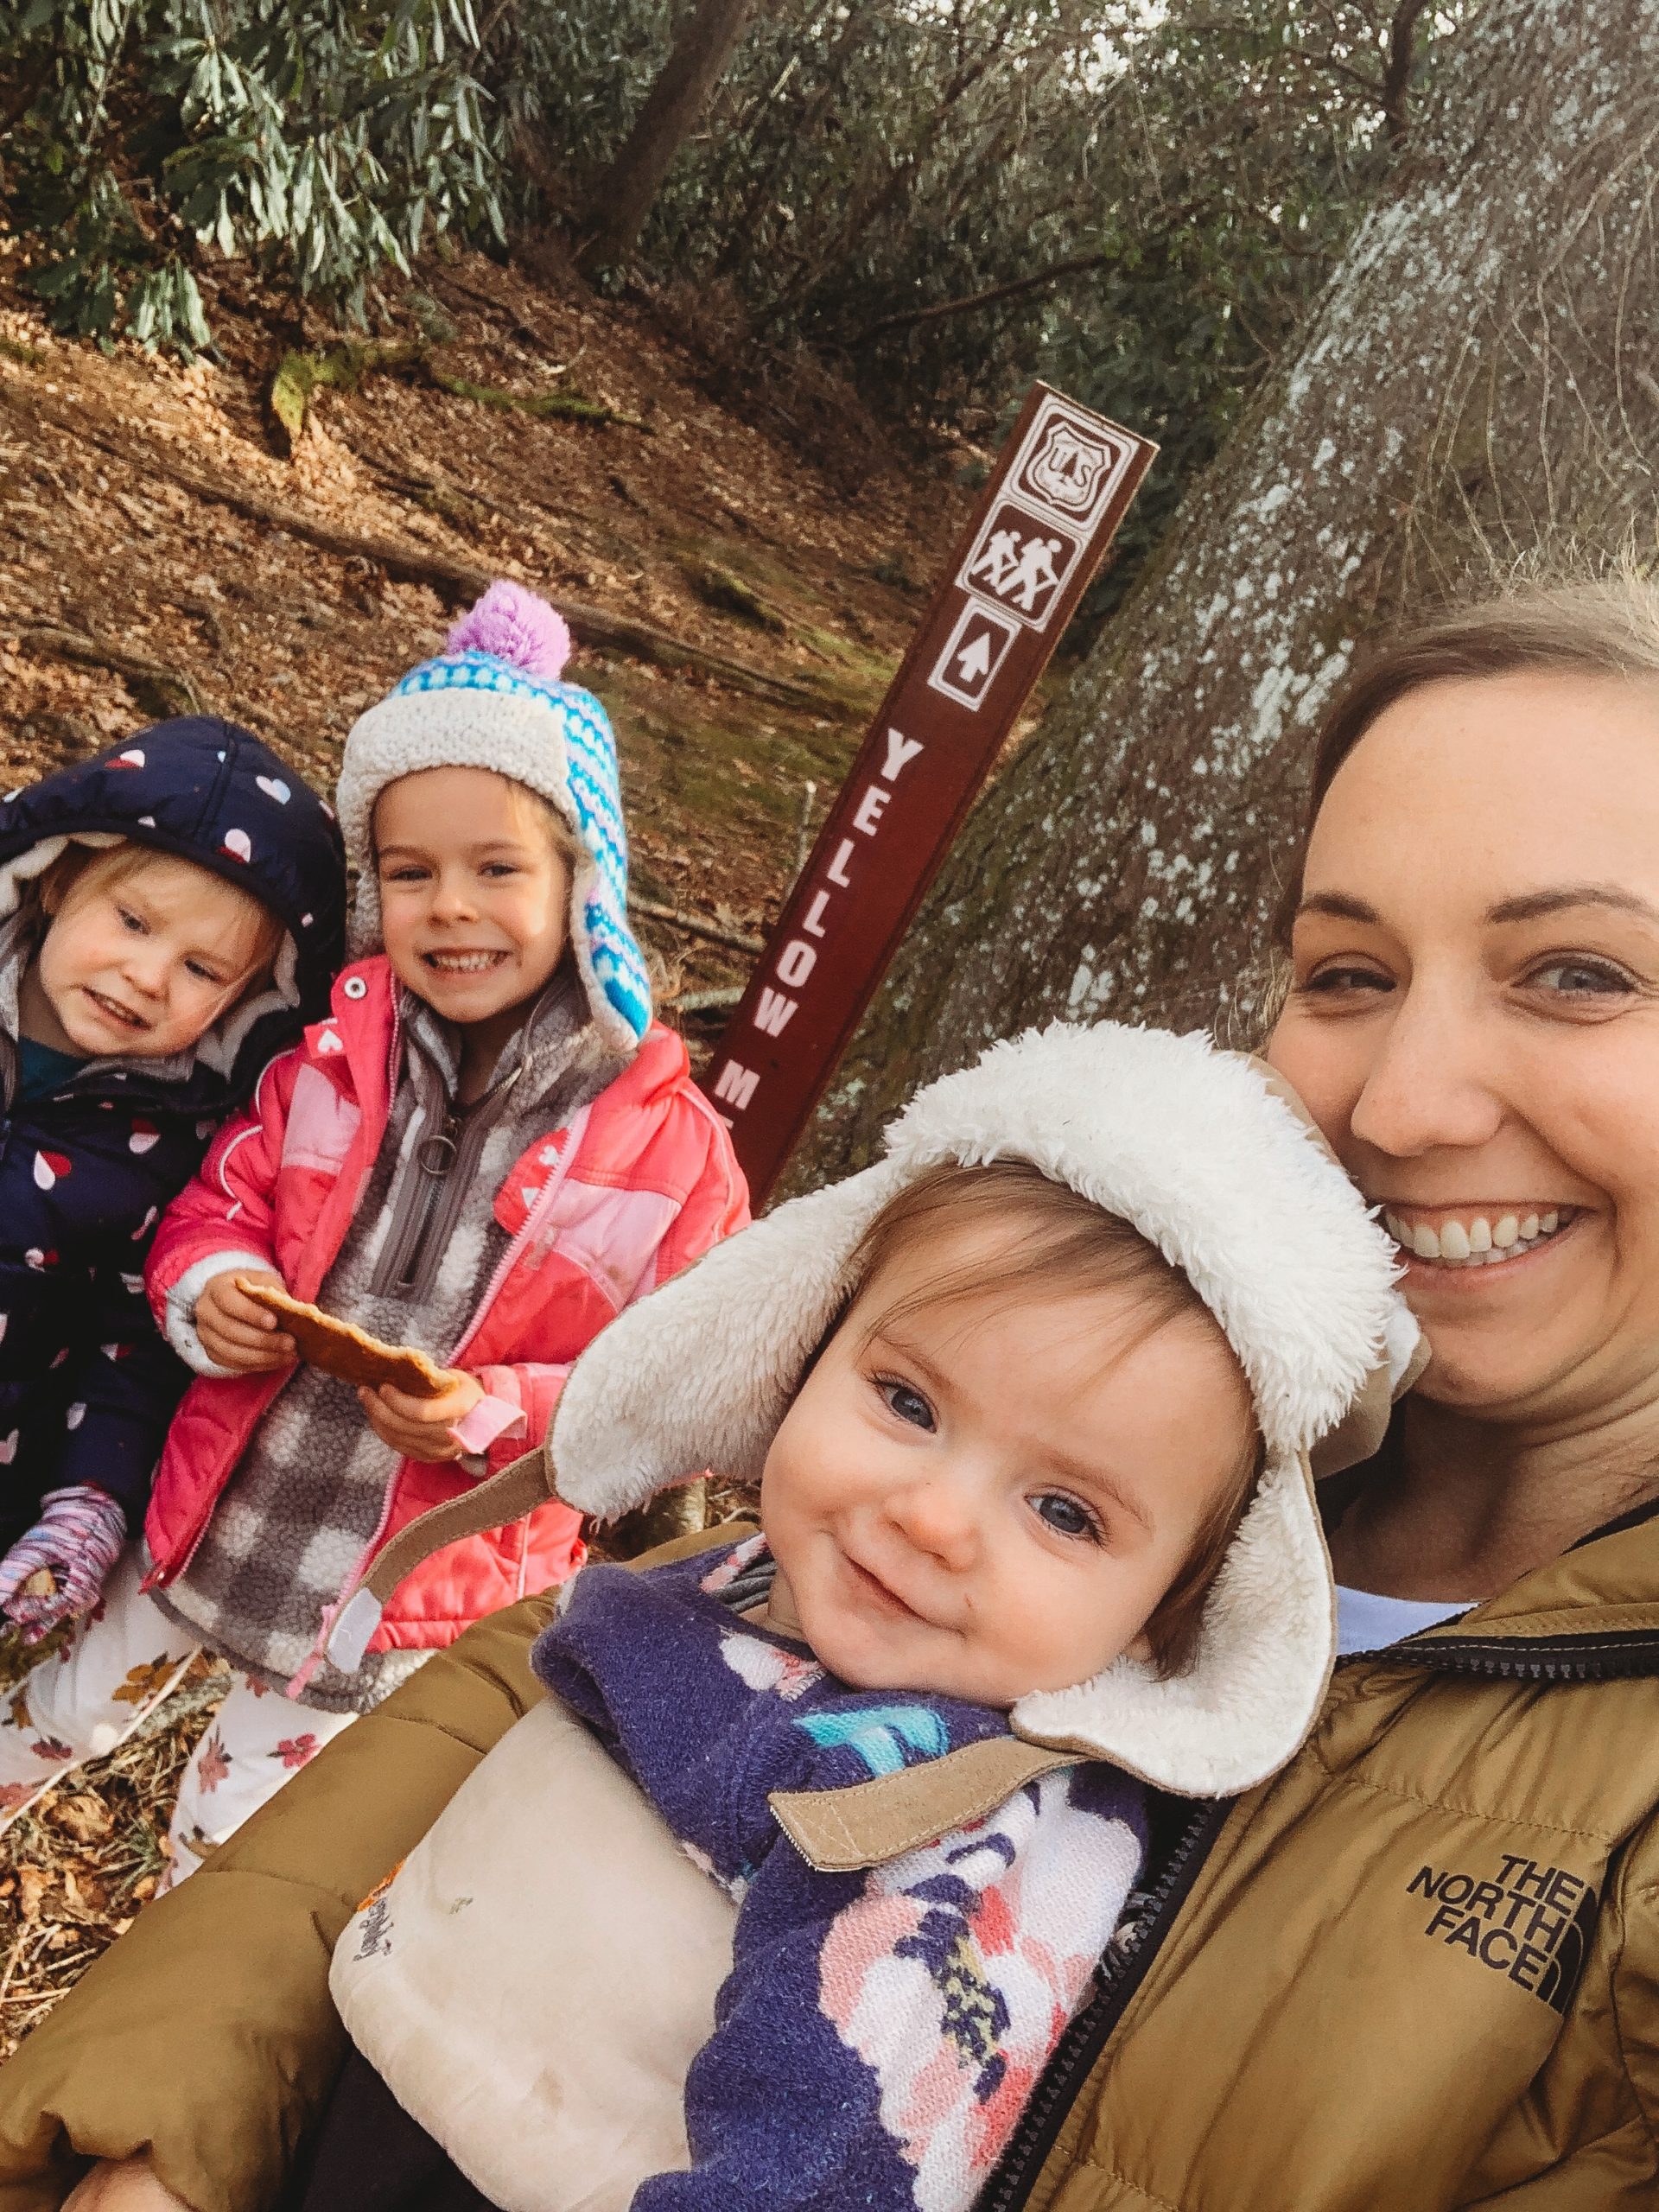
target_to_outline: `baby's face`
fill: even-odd
[[[262,910],[250,895],[184,860],[156,853],[125,873],[92,862],[62,894],[24,984],[20,1010],[26,1034],[80,1057],[168,1057],[195,1044],[238,998],[254,976],[264,932]]]
[[[567,947],[570,872],[553,844],[549,823],[530,793],[503,775],[482,768],[446,767],[410,773],[389,784],[376,804],[373,828],[385,951],[398,980],[444,1017],[464,1027],[488,1021],[533,999],[549,982]]]
[[[918,1245],[871,1279],[799,1391],[774,1440],[763,1472],[761,1516],[779,1572],[767,1612],[772,1626],[800,1635],[830,1671],[858,1688],[931,1691],[995,1707],[1088,1680],[1134,1645],[1252,1447],[1255,1427],[1247,1383],[1219,1329],[1204,1315],[1179,1316],[1143,1334],[1141,1295],[1133,1289],[1014,1299],[993,1288],[882,1323],[888,1308],[984,1255],[985,1230],[958,1227]]]

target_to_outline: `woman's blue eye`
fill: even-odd
[[[878,1386],[890,1410],[901,1421],[931,1433],[935,1425],[932,1408],[922,1393],[899,1382],[883,1381]]]
[[[1057,1533],[1068,1537],[1099,1538],[1100,1530],[1092,1516],[1076,1500],[1064,1493],[1041,1493],[1031,1501],[1040,1519]]]
[[[1626,995],[1633,987],[1630,978],[1619,969],[1599,963],[1580,960],[1561,960],[1533,972],[1532,981],[1563,995],[1605,996]]]

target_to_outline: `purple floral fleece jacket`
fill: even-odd
[[[873,1870],[824,1875],[807,1865],[777,1823],[768,1794],[856,1784],[1008,1731],[1004,1713],[944,1698],[855,1691],[825,1673],[803,1648],[743,1622],[738,1607],[758,1603],[772,1572],[763,1537],[722,1554],[701,1554],[644,1574],[602,1566],[584,1570],[533,1654],[537,1673],[636,1780],[693,1859],[738,1900],[733,1969],[718,1998],[715,2032],[691,2065],[685,2087],[690,2169],[653,2177],[635,2195],[635,2212],[967,2212],[983,2188],[1066,2023],[1081,2003],[1145,1854],[1145,1812],[1139,1784],[1099,1763],[1061,1770],[1027,1785],[989,1817]]]

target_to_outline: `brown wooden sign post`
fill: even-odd
[[[729,1127],[757,1208],[772,1186],[1014,723],[1129,505],[1157,447],[1039,384],[1033,388],[929,607],[715,1053],[705,1084]]]

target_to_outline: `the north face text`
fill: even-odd
[[[1504,1853],[1490,1878],[1423,1866],[1408,1885],[1408,1892],[1426,1898],[1433,1907],[1423,1933],[1468,1955],[1564,2013],[1581,1974],[1595,1922],[1597,1894],[1582,1878],[1562,1868],[1545,1866],[1523,1856]]]

